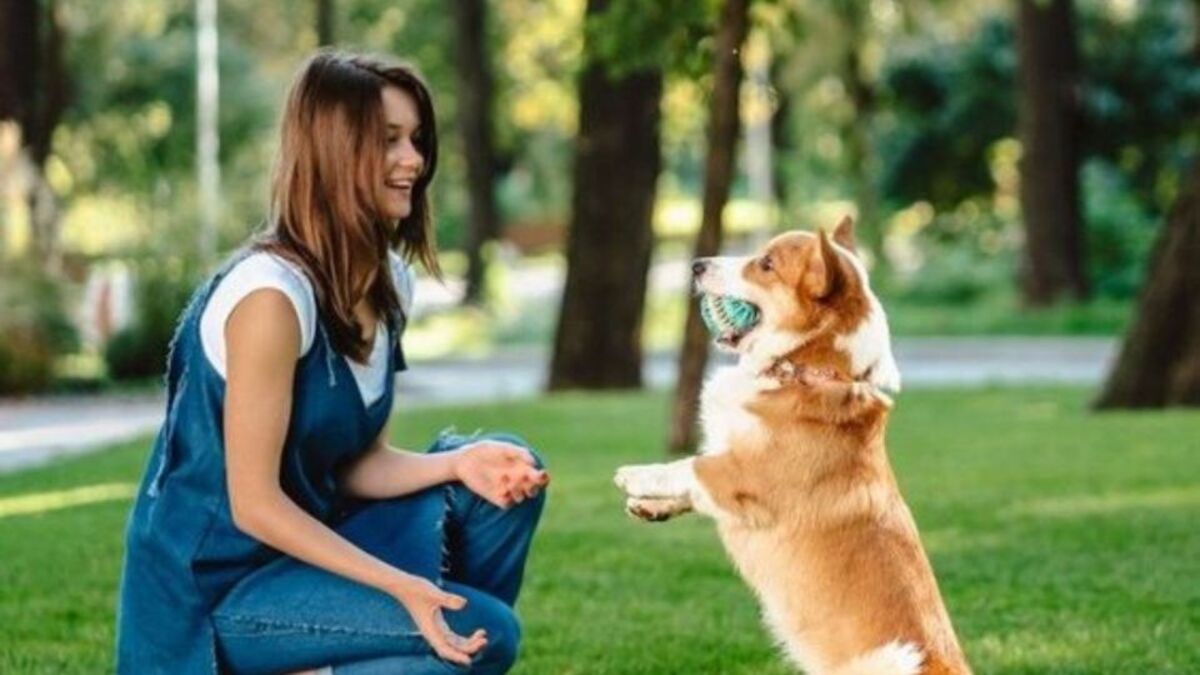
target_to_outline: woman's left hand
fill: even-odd
[[[455,476],[470,490],[494,505],[503,509],[533,497],[549,483],[549,476],[544,470],[538,469],[534,458],[528,450],[516,445],[499,441],[477,441],[461,448],[455,463]]]

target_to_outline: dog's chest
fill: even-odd
[[[747,410],[747,404],[761,392],[761,381],[736,366],[727,366],[716,371],[704,385],[701,396],[701,419],[704,436],[701,451],[707,455],[726,451],[736,439],[763,433],[762,424],[758,417]]]

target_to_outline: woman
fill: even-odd
[[[322,53],[309,60],[294,82],[284,111],[268,232],[234,258],[197,292],[181,320],[168,362],[168,409],[130,518],[118,624],[119,673],[307,672],[386,673],[506,672],[515,659],[519,632],[513,609],[548,477],[524,442],[506,435],[467,438],[443,432],[426,454],[395,450],[387,444],[386,421],[392,405],[394,371],[405,368],[399,342],[413,294],[406,259],[418,259],[432,275],[439,275],[426,193],[438,159],[434,117],[428,89],[410,69],[359,56]]]

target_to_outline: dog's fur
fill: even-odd
[[[854,250],[852,225],[846,218],[832,236],[795,231],[775,238],[757,255],[746,258],[717,258],[698,261],[695,271],[698,291],[746,299],[761,308],[760,324],[745,335],[721,342],[741,355],[737,365],[720,370],[705,384],[702,396],[704,445],[700,456],[668,464],[621,467],[615,481],[628,495],[627,511],[644,520],[662,520],[693,510],[713,518],[730,557],[760,599],[765,619],[790,658],[810,673],[846,675],[957,674],[971,672],[957,641],[911,515],[900,494],[884,448],[884,432],[892,401],[883,389],[898,391],[900,385],[885,317]]]

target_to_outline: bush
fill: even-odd
[[[0,270],[0,305],[5,309],[0,315],[0,394],[24,394],[45,390],[50,384],[54,375],[55,358],[78,348],[78,336],[65,309],[65,294],[60,284],[33,265],[7,262]]]
[[[953,247],[945,246],[930,254],[921,271],[897,286],[897,294],[906,300],[916,304],[961,306],[976,303],[995,291],[1012,285],[1012,263],[1009,256],[988,256],[964,246]]]
[[[134,295],[134,315],[130,325],[117,332],[106,345],[104,354],[109,376],[115,380],[125,380],[162,375],[165,371],[166,358],[177,320],[186,305],[194,287],[196,276],[185,263],[177,259],[162,260],[148,257],[137,265]]]
[[[1135,297],[1141,285],[1157,232],[1157,224],[1141,203],[1117,168],[1106,162],[1094,160],[1086,165],[1082,174],[1089,271],[1094,294],[1101,298],[1128,299]]]

